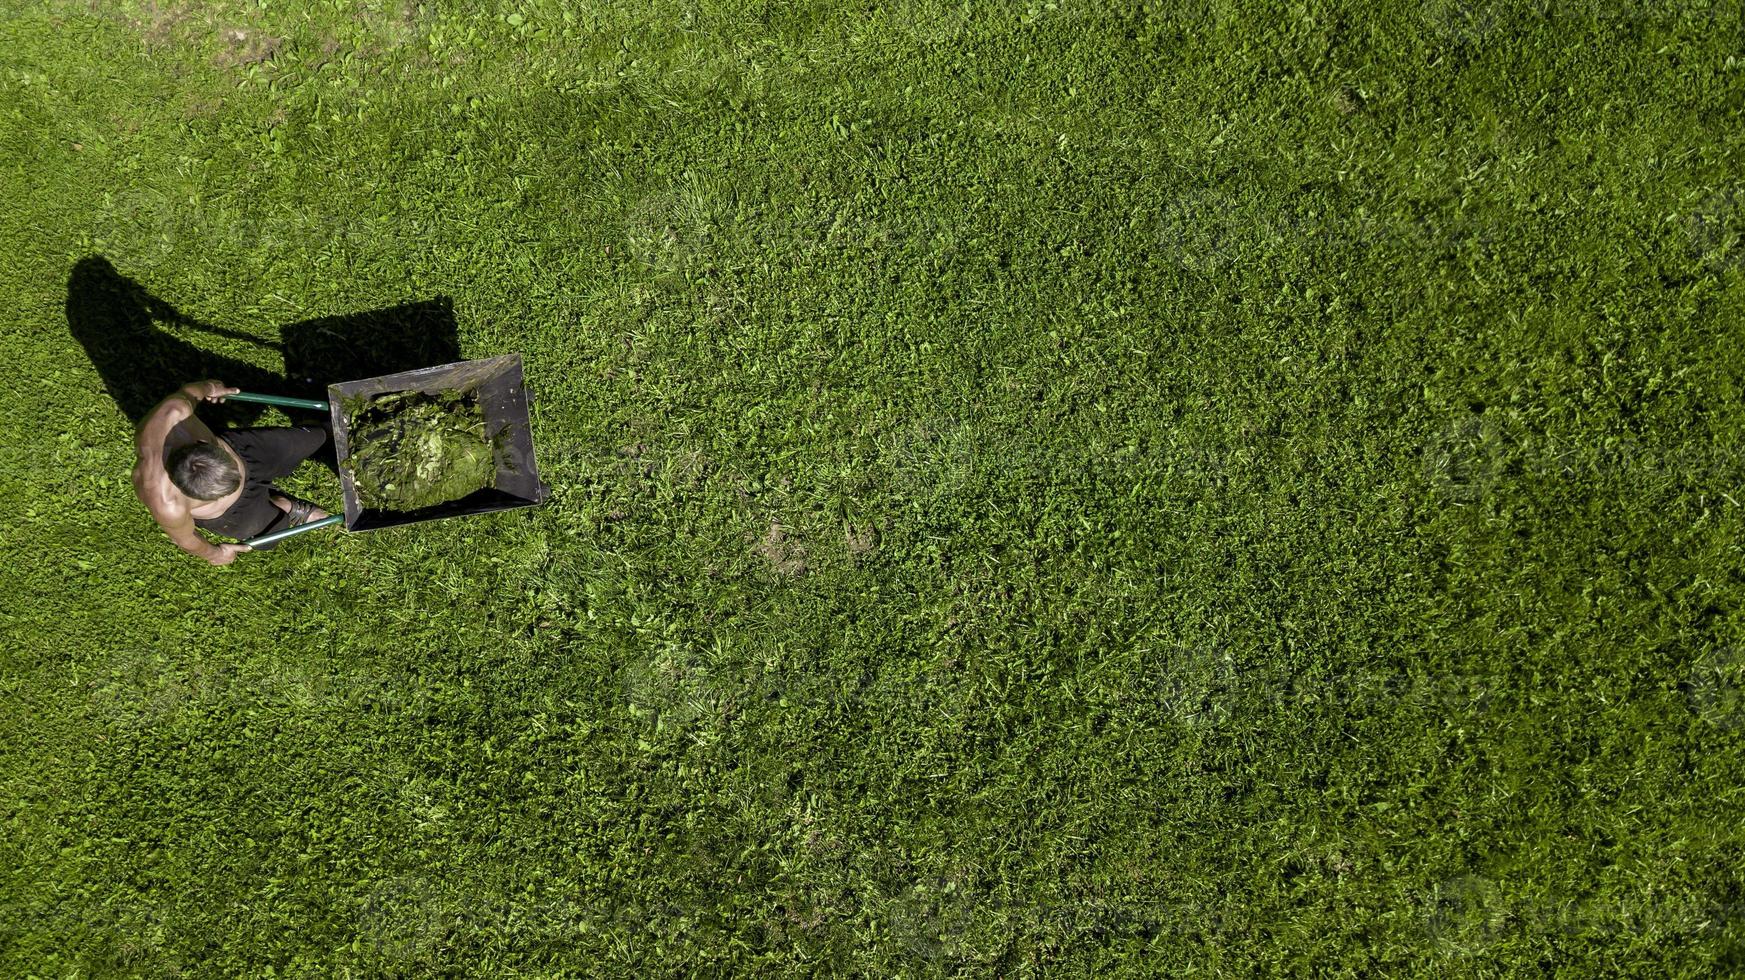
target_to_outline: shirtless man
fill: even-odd
[[[287,475],[325,443],[328,433],[318,426],[243,429],[216,435],[193,414],[200,401],[219,403],[239,391],[216,380],[190,383],[160,402],[142,421],[136,440],[137,458],[132,477],[137,495],[178,548],[218,565],[226,565],[251,547],[240,543],[212,544],[195,529],[201,528],[241,540],[325,517],[327,513],[304,501],[294,500],[270,485],[272,480]]]

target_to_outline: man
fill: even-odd
[[[327,513],[304,501],[294,500],[270,485],[272,480],[287,475],[325,443],[328,433],[318,426],[242,429],[216,435],[194,415],[199,402],[220,403],[239,390],[214,380],[188,384],[159,403],[142,422],[136,439],[137,457],[133,478],[137,495],[178,548],[218,565],[227,565],[250,547],[243,544],[212,544],[195,529],[201,528],[241,540],[324,518]]]

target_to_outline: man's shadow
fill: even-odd
[[[248,392],[326,399],[326,385],[461,360],[451,299],[443,297],[365,312],[301,321],[282,326],[277,342],[196,321],[118,272],[106,258],[92,255],[75,263],[69,278],[66,310],[70,333],[83,347],[119,409],[136,425],[168,394],[190,381],[215,379]],[[186,338],[203,334],[276,351],[286,368],[280,374],[237,358],[208,351]],[[221,406],[202,406],[201,415],[216,429],[246,426],[258,420],[263,406],[229,401]],[[311,414],[295,416],[298,422],[318,420]]]

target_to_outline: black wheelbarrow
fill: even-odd
[[[521,355],[508,354],[491,358],[461,362],[329,385],[327,401],[243,392],[229,395],[227,400],[249,402],[328,413],[331,421],[343,497],[343,513],[243,541],[252,548],[342,522],[347,531],[365,531],[451,517],[480,514],[536,505],[548,498],[550,489],[539,479],[529,419]],[[495,475],[491,485],[457,500],[406,512],[365,508],[346,464],[352,448],[345,402],[402,392],[439,393],[465,391],[477,400],[485,418],[486,434],[493,447]]]

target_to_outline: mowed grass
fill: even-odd
[[[0,449],[0,971],[9,976],[591,976],[1719,975],[1745,969],[1745,562],[1740,453],[1745,284],[1745,25],[1735,2],[1350,3],[672,3],[13,3],[0,10],[0,375],[6,436]],[[546,506],[365,534],[309,536],[219,570],[176,552],[130,494],[131,427],[68,325],[69,275],[94,256],[212,332],[160,320],[154,329],[273,373],[280,325],[450,296],[463,356],[525,355]],[[332,475],[310,466],[295,487],[337,504]]]

